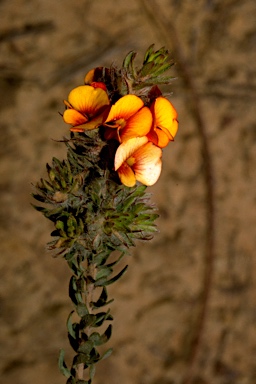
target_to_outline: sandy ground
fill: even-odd
[[[1,195],[0,364],[0,382],[7,384],[62,384],[66,379],[58,372],[57,359],[59,348],[67,349],[67,359],[71,356],[66,337],[65,321],[71,307],[67,294],[69,272],[63,260],[52,258],[45,246],[50,239],[51,226],[42,216],[31,208],[31,184],[45,175],[45,164],[54,156],[62,158],[66,151],[56,140],[69,132],[58,113],[64,110],[62,101],[71,89],[82,83],[84,74],[96,65],[120,64],[125,54],[131,50],[139,52],[138,58],[152,42],[159,48],[164,45],[173,52],[176,63],[173,74],[178,77],[169,91],[173,92],[171,100],[179,112],[180,129],[174,144],[164,151],[164,167],[159,183],[150,189],[162,215],[158,221],[160,232],[150,244],[139,244],[128,258],[129,268],[124,278],[110,289],[115,301],[111,306],[115,317],[113,335],[109,345],[114,347],[114,355],[101,363],[97,369],[95,384],[256,384],[256,279],[255,275],[256,221],[256,66],[256,2],[252,0],[179,0],[71,0],[0,0],[1,23],[0,28],[1,155],[0,180]]]

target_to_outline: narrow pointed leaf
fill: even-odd
[[[63,349],[61,349],[60,352],[58,363],[59,368],[61,372],[66,378],[70,378],[71,374],[70,370],[68,369],[66,364],[64,360],[64,357],[65,353]]]
[[[118,280],[118,279],[122,277],[126,271],[128,267],[128,265],[126,265],[118,274],[111,279],[109,280],[107,280],[103,282],[99,281],[94,284],[97,286],[104,286],[102,285],[106,286],[111,284]]]

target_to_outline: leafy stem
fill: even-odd
[[[113,300],[108,299],[107,287],[121,278],[127,270],[127,265],[116,273],[115,268],[126,253],[129,248],[135,246],[135,239],[150,240],[157,231],[155,221],[158,216],[146,190],[147,186],[154,184],[160,175],[162,164],[162,150],[176,135],[178,124],[176,111],[170,102],[164,98],[157,84],[169,84],[173,78],[161,75],[174,64],[170,60],[168,51],[163,48],[155,52],[151,45],[146,53],[141,68],[135,68],[136,52],[131,52],[126,56],[121,69],[98,67],[90,71],[85,78],[86,85],[77,87],[70,92],[63,116],[65,122],[72,125],[70,137],[62,140],[67,149],[67,157],[62,161],[54,157],[51,164],[46,165],[48,177],[39,181],[35,186],[36,191],[33,195],[39,204],[34,207],[53,223],[54,229],[51,234],[53,239],[48,245],[55,255],[63,257],[70,269],[69,295],[74,308],[70,313],[66,322],[69,342],[75,354],[69,369],[65,361],[64,350],[59,351],[59,368],[67,380],[67,384],[91,384],[94,376],[96,363],[109,356],[112,351],[111,347],[101,353],[101,347],[111,338],[113,317],[108,306]],[[108,260],[114,251],[119,251],[120,255],[113,261]],[[164,126],[159,130],[158,119]],[[138,180],[145,185],[137,185]],[[84,380],[85,369],[88,373]]]

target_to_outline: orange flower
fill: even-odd
[[[138,97],[134,95],[129,94],[122,97],[112,106],[106,119],[103,125],[106,127],[105,136],[106,139],[116,138],[119,142],[123,142],[131,138],[137,137],[141,137],[145,136],[149,133],[152,123],[152,115],[149,108],[145,107],[143,101]]]
[[[85,85],[77,87],[70,92],[68,97],[68,101],[64,101],[65,105],[68,107],[63,114],[63,118],[65,122],[72,125],[71,131],[76,132],[82,132],[85,130],[90,130],[98,127],[103,122],[104,116],[104,112],[109,105],[109,101],[107,93],[102,88],[88,85]]]
[[[153,116],[153,123],[150,131],[147,137],[151,141],[156,145],[161,148],[165,147],[171,141],[173,141],[178,129],[177,113],[171,102],[164,97],[160,96],[155,99],[150,108]]]
[[[120,145],[117,149],[115,156],[115,170],[117,171],[121,181],[126,187],[132,187],[136,184],[136,180],[147,186],[150,186],[156,183],[161,173],[162,163],[161,159],[162,155],[162,150],[151,142],[145,137],[140,137],[132,138],[120,144]]]

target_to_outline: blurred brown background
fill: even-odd
[[[126,0],[0,0],[1,23],[0,27],[1,155],[0,181],[1,185],[0,366],[0,382],[7,384],[62,384],[66,379],[57,371],[58,348],[66,348],[68,359],[71,355],[66,338],[65,322],[71,307],[67,294],[69,272],[63,260],[52,258],[45,248],[52,227],[42,216],[30,207],[32,184],[45,174],[45,163],[51,161],[52,156],[65,157],[65,150],[56,140],[69,132],[58,113],[64,110],[62,101],[71,89],[83,83],[84,74],[96,65],[120,65],[125,54],[132,50],[138,51],[139,60],[149,44],[170,49],[176,62],[173,74],[178,77],[169,91],[174,92],[170,98],[179,113],[179,131],[174,142],[164,152],[164,167],[159,183],[150,189],[162,215],[158,222],[160,232],[151,243],[139,244],[127,260],[129,267],[127,275],[110,289],[113,297],[114,331],[109,346],[114,346],[114,355],[98,365],[95,384],[256,384],[256,280],[255,276],[256,220],[256,7],[256,0]]]

